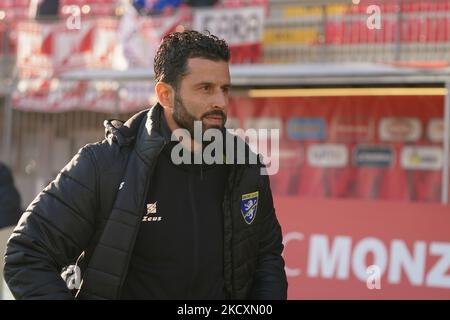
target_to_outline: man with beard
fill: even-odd
[[[10,239],[5,257],[5,279],[15,297],[21,299],[71,299],[74,293],[78,299],[286,299],[287,284],[282,253],[283,248],[281,229],[275,214],[268,176],[259,174],[263,165],[229,161],[225,164],[173,163],[172,151],[179,141],[172,141],[172,133],[178,129],[185,129],[194,137],[194,121],[201,121],[203,130],[218,129],[224,136],[229,134],[224,128],[228,110],[230,81],[229,64],[230,53],[226,42],[214,36],[193,31],[172,33],[164,38],[155,57],[154,68],[158,103],[149,110],[138,113],[126,122],[105,121],[106,140],[83,147],[57,177],[28,207]],[[193,154],[201,151],[201,141],[184,141]],[[59,275],[62,270],[66,282]],[[233,155],[223,154],[229,160]]]

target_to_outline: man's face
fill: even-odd
[[[226,121],[229,101],[230,76],[228,63],[223,61],[214,61],[202,58],[189,58],[187,65],[187,73],[180,81],[178,88],[175,93],[175,99],[173,113],[173,118],[179,126],[188,130],[192,137],[194,130],[194,121],[202,121],[203,130],[214,128],[222,129]]]

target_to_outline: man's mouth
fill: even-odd
[[[216,116],[208,116],[204,117],[207,119],[218,120],[223,120],[223,117],[222,116],[218,116],[214,115]]]
[[[218,116],[214,115],[216,116],[208,116],[204,117],[204,121],[209,124],[220,125],[224,124],[223,123],[223,118],[222,116]]]
[[[216,125],[223,125],[224,120],[224,116],[222,114],[214,113],[212,114],[210,114],[203,117],[203,119],[206,123]]]

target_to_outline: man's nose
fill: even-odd
[[[213,107],[216,108],[223,110],[226,110],[228,106],[229,98],[227,93],[221,90],[215,94],[213,103]]]

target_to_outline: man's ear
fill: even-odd
[[[174,104],[174,90],[171,85],[168,84],[164,82],[157,82],[155,86],[155,90],[157,97],[159,103],[164,107],[169,108],[173,108]]]

